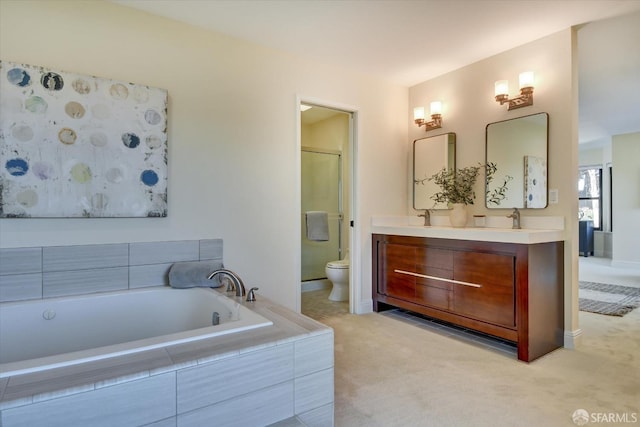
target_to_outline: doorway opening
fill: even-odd
[[[304,102],[300,103],[300,200],[301,216],[300,239],[300,273],[301,313],[317,319],[332,315],[352,312],[352,268],[350,248],[353,240],[352,226],[352,193],[353,113],[342,109]]]

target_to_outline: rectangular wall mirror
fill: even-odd
[[[434,201],[430,197],[441,189],[435,183],[427,179],[443,168],[451,169],[455,169],[455,151],[456,137],[455,133],[447,133],[440,135],[416,139],[413,144],[413,169],[414,173],[413,178],[413,205],[415,210],[436,209],[447,209],[446,204],[440,204],[434,205]]]
[[[486,162],[495,164],[496,170],[491,181],[486,183],[486,189],[485,207],[490,208],[510,209],[515,208],[545,208],[547,204],[548,125],[548,113],[539,113],[486,125]],[[500,198],[490,197],[495,194],[495,189],[503,184],[508,179],[506,190]]]

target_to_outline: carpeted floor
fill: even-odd
[[[621,420],[640,420],[640,310],[635,310],[623,317],[604,316],[586,312],[579,312],[579,323],[583,332],[581,345],[575,350],[559,349],[529,364],[518,361],[511,354],[423,327],[418,321],[398,315],[379,314],[353,315],[347,313],[321,314],[320,321],[332,327],[335,333],[335,423],[337,427],[492,426],[576,426],[571,417],[577,410],[584,409],[590,414],[613,414]],[[639,425],[637,421],[602,423],[608,426]],[[303,314],[306,300],[310,293],[303,293]],[[318,294],[316,309],[324,302]]]
[[[335,423],[336,427],[447,426],[575,426],[571,415],[578,409],[601,413],[635,414],[640,420],[640,311],[635,311],[622,318],[581,312],[580,319],[585,332],[581,347],[576,350],[559,349],[529,364],[517,361],[514,357],[424,329],[401,319],[376,313],[358,316],[349,314],[327,317],[322,321],[335,330]]]

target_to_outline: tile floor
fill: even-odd
[[[306,315],[316,320],[320,320],[324,318],[340,315],[349,314],[349,301],[337,302],[329,300],[328,297],[331,291],[331,286],[329,281],[329,285],[317,290],[302,292],[301,305],[301,310],[302,314]]]

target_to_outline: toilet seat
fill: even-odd
[[[347,260],[340,260],[336,261],[332,261],[327,263],[326,266],[327,268],[338,269],[348,269],[349,267],[349,261]]]

